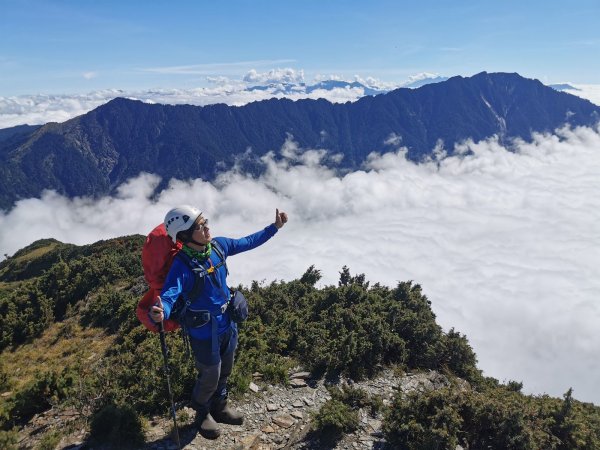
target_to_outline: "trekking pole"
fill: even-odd
[[[179,450],[181,450],[181,447],[177,422],[175,406],[172,393],[170,381],[170,369],[168,363],[168,351],[167,347],[163,322],[161,320],[160,325],[160,339],[162,351],[164,359],[164,369],[166,374],[168,391],[169,396],[171,405],[171,411],[174,424],[175,436],[176,440],[176,444]]]

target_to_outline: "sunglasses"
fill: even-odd
[[[199,231],[203,229],[204,227],[208,225],[208,219],[205,219],[203,223],[201,224],[196,224],[194,231]]]

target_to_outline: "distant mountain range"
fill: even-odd
[[[480,140],[497,134],[504,142],[516,137],[529,139],[532,132],[551,131],[566,123],[573,125],[592,125],[600,119],[600,106],[516,74],[483,72],[470,78],[455,77],[415,89],[402,88],[341,104],[322,100],[270,99],[238,107],[219,104],[204,106],[147,104],[140,101],[117,98],[85,114],[62,123],[49,123],[40,127],[23,126],[0,130],[0,208],[10,208],[17,199],[39,196],[44,189],[51,189],[68,196],[111,194],[118,185],[142,172],[156,173],[164,179],[214,178],[218,171],[232,167],[236,162],[251,173],[259,173],[262,168],[257,158],[268,152],[279,149],[289,135],[304,148],[324,148],[344,156],[339,166],[344,169],[356,169],[372,151],[387,152],[397,148],[384,144],[392,137],[399,138],[412,160],[419,161],[430,154],[440,140],[451,154],[454,143],[469,138]]]
[[[553,84],[548,86],[558,91],[563,91],[568,90],[579,91],[580,89],[567,83],[564,83],[560,84]]]
[[[357,81],[351,82],[336,80],[328,80],[309,85],[302,83],[273,83],[262,85],[251,86],[245,89],[248,91],[267,91],[274,96],[280,94],[287,95],[310,94],[317,91],[331,91],[335,89],[361,89],[364,95],[376,95],[389,92],[389,89],[377,87],[372,87]]]

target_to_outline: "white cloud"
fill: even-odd
[[[600,105],[600,85],[582,84],[575,84],[569,83],[577,89],[575,90],[568,89],[563,91],[565,92],[588,100],[597,105]]]
[[[244,61],[224,63],[213,63],[173,66],[164,66],[138,69],[142,72],[146,72],[173,75],[202,75],[213,74],[217,75],[221,74],[225,71],[247,67],[270,66],[277,64],[293,63],[295,61],[291,59],[282,59],[278,60],[266,60]]]
[[[23,124],[44,124],[48,122],[63,122],[74,117],[85,113],[99,106],[116,97],[126,95],[123,91],[115,90],[105,90],[79,95],[39,95],[4,97],[0,97],[0,129]]]
[[[396,89],[401,86],[397,83],[391,82],[386,82],[381,80],[377,78],[372,77],[362,78],[356,75],[356,81],[361,83],[368,87],[378,90],[392,90]]]
[[[117,97],[125,97],[139,100],[149,103],[172,104],[188,104],[202,106],[218,103],[241,106],[251,102],[274,98],[288,98],[294,100],[306,98],[318,99],[323,98],[333,102],[355,101],[364,96],[364,90],[359,88],[337,88],[329,90],[322,89],[314,90],[309,95],[300,88],[291,93],[285,93],[278,90],[278,85],[274,85],[264,90],[247,90],[247,84],[223,77],[209,79],[213,86],[193,89],[157,89],[141,91],[104,90],[78,95],[40,95],[5,97],[0,97],[0,129],[23,124],[42,124],[53,121],[62,122],[85,113]]]
[[[302,151],[290,138],[283,147],[283,158],[264,157],[266,172],[256,179],[235,171],[224,173],[213,183],[202,181],[171,181],[169,188],[150,201],[151,193],[159,181],[153,175],[142,175],[123,186],[115,198],[69,200],[49,191],[40,199],[21,200],[13,210],[0,216],[0,253],[11,253],[36,239],[53,237],[65,242],[81,244],[127,234],[148,232],[174,204],[189,203],[198,205],[211,220],[213,234],[237,237],[253,232],[273,220],[275,206],[288,212],[291,222],[271,241],[255,251],[230,258],[231,284],[256,280],[289,279],[300,276],[311,263],[323,271],[325,284],[336,284],[341,266],[348,265],[353,273],[365,273],[369,280],[392,286],[399,281],[412,279],[422,285],[441,324],[447,329],[453,326],[468,336],[486,373],[502,380],[523,380],[526,391],[561,396],[571,385],[577,398],[600,404],[600,332],[600,305],[597,301],[600,291],[600,180],[600,128],[561,129],[553,135],[537,135],[531,143],[517,142],[515,152],[508,151],[495,140],[463,143],[463,156],[448,157],[418,165],[406,160],[404,150],[383,155],[372,154],[364,170],[341,176],[321,164],[323,150]]]
[[[97,73],[92,71],[90,71],[82,74],[83,78],[88,79],[92,79],[97,77]]]
[[[440,82],[444,81],[448,78],[436,73],[430,73],[424,72],[409,77],[405,82],[401,84],[402,87],[413,88],[418,88],[423,86],[427,84]]]
[[[251,70],[244,76],[243,81],[256,84],[269,84],[284,83],[295,84],[304,82],[304,74],[303,70],[297,71],[291,68],[285,68],[281,69],[281,68],[269,70],[270,71],[260,73],[253,69]]]

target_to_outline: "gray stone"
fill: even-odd
[[[279,406],[273,403],[270,403],[266,405],[267,411],[272,412],[277,411],[279,408]]]
[[[249,450],[254,449],[259,440],[259,434],[251,434],[249,435],[241,438],[240,442],[233,448],[236,450]]]
[[[283,428],[290,428],[295,422],[293,418],[289,415],[282,415],[273,418],[273,423]]]
[[[280,444],[284,442],[285,441],[285,437],[281,435],[276,434],[272,436],[272,441],[276,444]]]
[[[249,386],[249,388],[252,392],[256,393],[259,392],[260,388],[255,383],[251,382]]]
[[[302,379],[293,379],[291,380],[290,381],[290,386],[294,388],[299,388],[308,386],[307,385],[307,383]]]
[[[373,431],[378,431],[381,429],[382,425],[382,421],[374,419],[375,420],[369,420],[368,425],[369,423],[369,425]]]
[[[263,433],[270,434],[275,432],[275,429],[270,425],[265,425],[261,430]]]
[[[303,413],[300,411],[293,411],[292,413],[291,411],[291,416],[299,420],[302,420],[304,417]]]
[[[306,379],[310,378],[310,373],[308,372],[298,372],[291,375],[290,378],[295,379]]]

